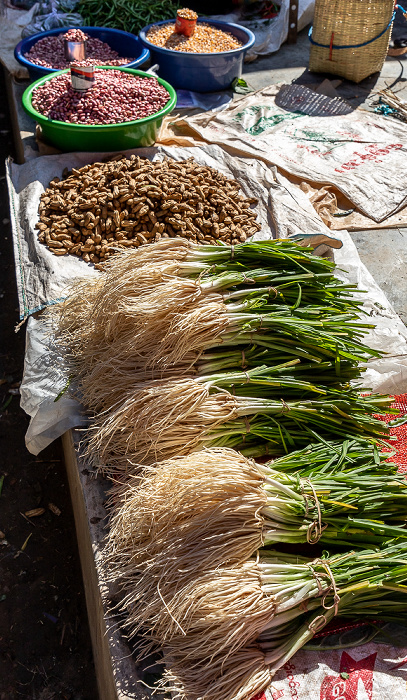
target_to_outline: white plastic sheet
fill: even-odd
[[[33,454],[37,454],[55,439],[70,429],[82,425],[86,422],[79,402],[63,393],[58,400],[58,396],[66,388],[69,378],[67,371],[61,363],[61,359],[55,351],[49,336],[49,328],[42,319],[32,317],[28,320],[26,338],[26,345],[23,380],[20,387],[21,401],[21,406],[31,419],[25,438],[27,449]]]
[[[20,42],[22,29],[31,21],[34,11],[34,7],[27,11],[20,10],[9,7],[5,7],[5,15],[0,18],[0,61],[15,78],[24,79],[28,79],[28,73],[27,69],[18,63],[14,57],[14,48]]]

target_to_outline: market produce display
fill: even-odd
[[[250,208],[258,200],[242,196],[238,183],[209,167],[200,165],[192,159],[178,162],[170,159],[155,163],[132,155],[129,159],[122,157],[103,163],[94,163],[66,174],[64,179],[55,178],[41,196],[38,225],[40,242],[45,243],[56,255],[76,254],[88,262],[99,263],[105,261],[122,247],[137,247],[146,243],[181,235],[192,241],[236,243],[246,240],[262,227],[256,222],[257,213]]]
[[[93,125],[98,124],[114,124],[136,120],[155,114],[163,108],[169,99],[169,92],[153,77],[145,78],[121,71],[109,70],[95,70],[95,83],[83,93],[73,89],[69,74],[57,75],[34,90],[32,98],[32,106],[41,114],[50,119],[72,123]]]
[[[108,65],[115,66],[124,65],[130,63],[133,59],[122,57],[106,43],[95,37],[91,37],[78,29],[70,29],[66,32],[55,36],[48,36],[38,40],[30,50],[25,55],[26,59],[37,65],[60,70],[68,68],[71,63],[65,58],[64,47],[64,41],[86,41],[86,57],[85,61],[81,61],[80,65]]]
[[[117,255],[105,263],[105,274],[75,285],[66,300],[49,311],[55,340],[70,371],[70,389],[78,394],[89,412],[90,424],[83,446],[90,465],[112,477],[115,483],[109,504],[110,519],[104,558],[109,577],[121,587],[124,623],[141,656],[159,650],[164,654],[166,670],[158,686],[187,700],[249,700],[269,685],[275,672],[337,615],[354,619],[397,620],[407,608],[407,575],[406,482],[392,462],[388,446],[389,426],[377,415],[395,413],[389,397],[369,393],[362,385],[363,369],[360,363],[382,355],[362,342],[371,323],[363,318],[362,302],[355,298],[356,288],[335,278],[335,264],[285,239],[200,246],[180,238],[169,238]],[[253,458],[268,453],[278,458],[262,465]],[[300,548],[305,545],[310,549],[306,558]]]
[[[122,152],[154,143],[164,115],[177,104],[176,88],[212,93],[227,88],[241,76],[243,58],[257,38],[246,28],[223,21],[205,20],[175,0],[80,0],[77,8],[88,25],[132,31],[138,37],[108,30],[72,28],[58,35],[42,37],[29,50],[16,46],[17,59],[39,73],[67,69],[37,81],[23,93],[23,107],[41,126],[43,139],[61,149],[117,152],[107,160],[65,170],[41,193],[36,226],[38,241],[56,256],[76,255],[99,272],[74,282],[64,298],[43,311],[43,317],[52,350],[59,357],[67,383],[53,400],[77,398],[84,423],[79,450],[85,468],[109,479],[106,537],[101,557],[106,591],[112,582],[113,611],[139,661],[160,654],[165,668],[155,689],[179,700],[259,700],[275,675],[292,656],[338,616],[375,624],[399,620],[407,611],[407,480],[399,470],[391,417],[399,412],[393,397],[374,392],[364,382],[366,366],[385,355],[367,335],[375,327],[363,304],[361,289],[337,278],[335,262],[315,255],[312,247],[288,240],[256,240],[270,235],[259,221],[249,181],[240,182],[190,158],[178,161],[157,152],[155,161]],[[278,15],[279,6],[269,3],[247,3],[241,14],[246,19],[255,12],[266,20]],[[119,66],[142,63],[149,54],[161,77]],[[41,249],[49,263],[62,271],[60,286],[70,268],[83,267],[71,259],[57,262]],[[115,50],[91,34],[120,34]],[[369,368],[368,378],[383,370],[384,361]],[[132,60],[117,52],[132,53],[139,55]]]
[[[76,9],[84,19],[84,25],[111,27],[136,34],[146,25],[175,16],[180,4],[177,0],[80,0]]]
[[[208,24],[201,22],[196,25],[195,31],[192,36],[186,36],[177,32],[175,23],[171,23],[151,27],[146,35],[147,40],[157,46],[177,51],[197,53],[216,53],[234,50],[240,48],[243,44],[239,41],[231,34]]]

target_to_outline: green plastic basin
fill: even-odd
[[[84,125],[54,120],[41,115],[32,105],[32,95],[35,89],[58,76],[69,72],[69,70],[62,70],[51,74],[39,79],[30,85],[25,91],[22,98],[23,108],[41,127],[43,137],[46,141],[64,152],[81,151],[112,151],[151,146],[155,141],[164,116],[174,108],[177,99],[176,92],[169,83],[157,77],[157,81],[168,91],[170,97],[166,105],[158,112],[142,119],[105,125]],[[104,70],[117,70],[143,77],[151,78],[152,76],[142,71],[121,67],[97,67]]]

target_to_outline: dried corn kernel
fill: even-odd
[[[155,45],[172,50],[195,53],[216,53],[239,49],[243,44],[239,41],[231,34],[215,28],[205,23],[198,23],[192,36],[187,37],[182,34],[175,33],[175,23],[169,23],[164,25],[158,25],[150,29],[147,33],[146,37],[148,41]]]

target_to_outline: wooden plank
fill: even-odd
[[[5,80],[12,127],[13,137],[16,157],[16,161],[19,165],[25,162],[24,149],[21,134],[18,116],[18,110],[13,88],[13,80],[9,72],[5,68],[4,70]]]
[[[103,607],[99,584],[88,523],[88,515],[79,473],[79,469],[71,430],[62,436],[62,441],[75,521],[88,615],[99,694],[100,700],[118,700],[113,674]]]
[[[16,154],[16,162],[20,164],[25,162],[31,158],[39,155],[35,134],[36,130],[36,123],[24,110],[22,106],[22,96],[25,90],[30,84],[30,80],[17,80],[12,76],[8,70],[4,68],[4,72],[7,92],[8,102],[10,110],[14,142]]]
[[[299,0],[290,0],[289,17],[289,22],[287,44],[294,44],[297,42],[298,26],[298,4]]]
[[[106,581],[101,562],[101,555],[105,533],[106,513],[104,506],[107,490],[112,485],[100,478],[96,479],[81,462],[77,446],[79,441],[77,432],[69,431],[62,436],[62,441],[75,522],[85,593],[96,675],[99,693],[99,700],[149,700],[151,696],[150,689],[138,682],[143,678],[143,672],[132,656],[132,651],[122,633],[116,619],[110,610],[112,598],[115,593]]]

